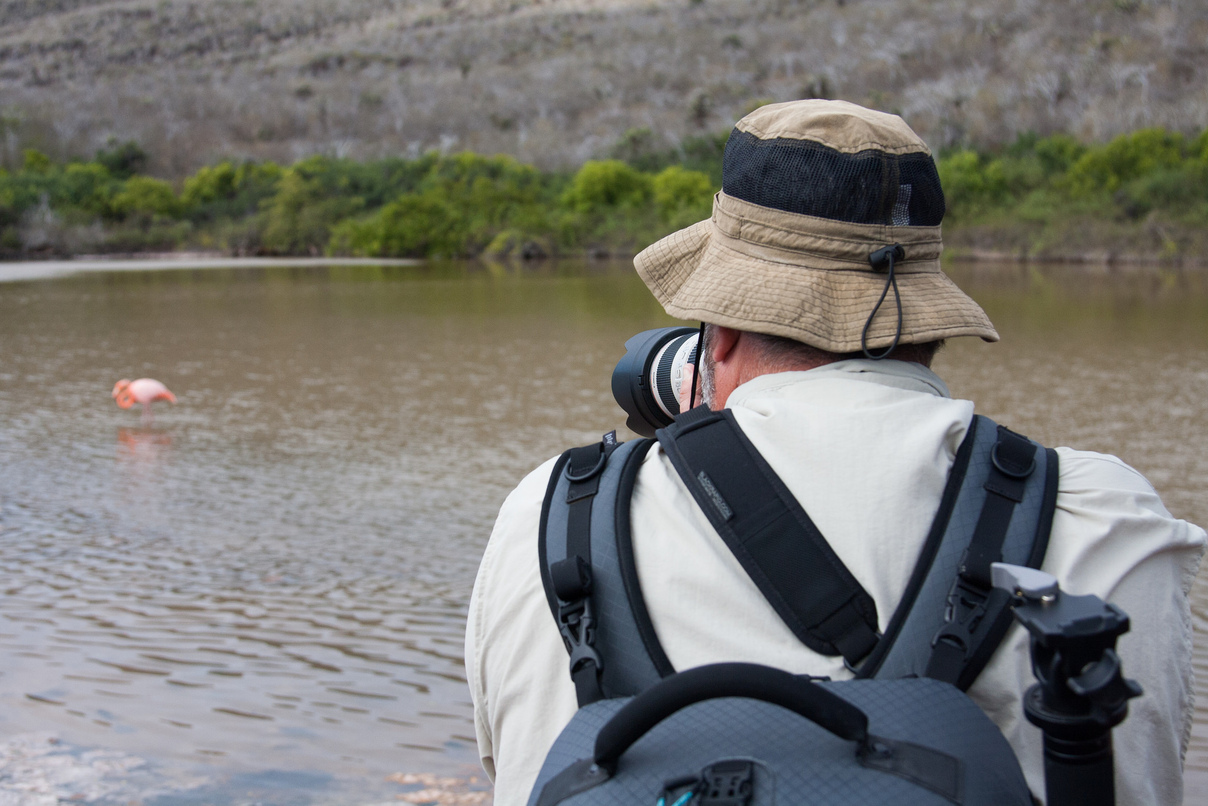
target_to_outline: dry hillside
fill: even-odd
[[[757,101],[822,96],[858,101],[903,114],[935,146],[1002,143],[1022,131],[1068,131],[1092,141],[1150,124],[1191,132],[1208,125],[1208,3],[1196,0],[447,0],[0,0],[0,117],[4,162],[12,165],[27,146],[58,156],[88,155],[111,138],[138,140],[152,155],[155,172],[177,176],[224,156],[288,160],[319,151],[363,158],[440,148],[509,153],[544,166],[570,165],[605,153],[627,129],[646,128],[670,146],[689,134],[723,130]]]

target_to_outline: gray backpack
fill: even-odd
[[[1056,498],[1057,454],[978,416],[958,452],[937,515],[901,602],[881,635],[874,602],[835,555],[803,509],[741,431],[729,411],[711,412],[702,407],[682,415],[656,436],[700,507],[785,623],[811,650],[842,657],[859,679],[845,682],[814,681],[750,664],[719,664],[676,674],[660,645],[642,597],[633,557],[628,507],[637,471],[653,440],[617,444],[613,434],[597,445],[569,450],[556,464],[544,502],[539,547],[541,572],[550,606],[570,654],[570,669],[581,707],[548,754],[529,804],[645,802],[655,804],[865,803],[880,797],[892,803],[1031,803],[1011,749],[995,726],[961,691],[970,686],[1011,624],[1008,597],[990,586],[989,565],[996,560],[1037,567],[1044,556]]]
[[[562,804],[681,806],[700,803],[715,806],[769,806],[773,804],[937,804],[984,804],[988,806],[1030,806],[1032,799],[1016,759],[1002,734],[975,704],[950,684],[930,679],[813,681],[761,665],[730,663],[699,667],[669,676],[635,697],[606,699],[581,708],[556,740],[543,765],[529,801],[530,806]]]

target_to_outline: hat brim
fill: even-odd
[[[859,229],[859,238],[848,238],[843,244],[864,255],[864,265],[846,255],[840,259],[805,250],[783,249],[742,239],[743,228],[718,215],[718,207],[727,206],[741,215],[742,204],[718,194],[714,217],[667,236],[635,257],[636,270],[670,316],[790,338],[831,352],[846,353],[889,346],[897,333],[897,304],[885,274],[874,272],[867,263],[867,253],[887,243],[904,242],[908,257],[894,269],[901,302],[902,328],[898,343],[922,343],[962,336],[976,336],[990,342],[1000,338],[985,312],[940,270],[938,258],[938,228],[882,228],[881,238],[871,239],[862,225],[837,225]],[[788,214],[763,208],[764,212],[791,217],[798,242],[802,231],[831,230],[826,237],[833,237],[837,222]],[[910,237],[928,234],[902,230],[934,230],[934,248],[911,250]],[[863,329],[876,308],[863,345]],[[911,252],[926,253],[923,258],[911,261]]]

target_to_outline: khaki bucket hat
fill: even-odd
[[[943,195],[930,150],[901,118],[840,101],[807,100],[763,106],[738,122],[726,144],[723,166],[723,189],[715,195],[712,217],[654,243],[634,259],[638,273],[671,316],[795,339],[828,351],[842,353],[965,336],[997,341],[999,336],[984,311],[941,271]],[[873,253],[896,244],[895,259],[869,263]]]

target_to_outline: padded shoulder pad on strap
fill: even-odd
[[[874,600],[846,568],[796,499],[743,433],[729,410],[711,412],[702,407],[682,415],[670,426],[657,432],[657,437],[679,475],[712,525],[787,626],[808,648],[825,655],[842,655],[847,663],[855,664],[868,655],[878,641],[878,621]]]
[[[604,443],[566,451],[555,465],[544,500],[539,533],[539,566],[548,602],[571,658],[571,670],[581,706],[604,697],[630,696],[643,690],[673,671],[653,633],[637,581],[629,539],[629,505],[637,471],[654,441],[646,439],[610,446]]]
[[[995,560],[1038,568],[1046,551],[1055,508],[1059,467],[1056,453],[981,416],[975,416],[957,454],[941,503],[911,579],[877,649],[860,670],[860,676],[886,678],[924,675],[949,682],[967,691],[1001,641],[1011,622],[1008,597],[990,587],[989,566]]]

